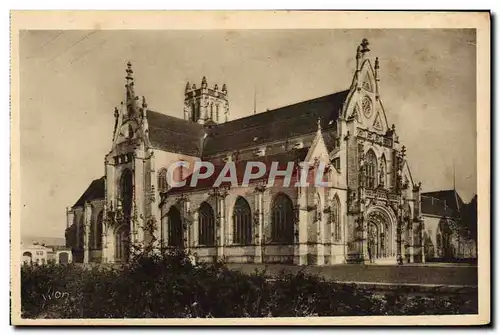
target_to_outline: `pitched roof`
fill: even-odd
[[[99,199],[104,199],[105,187],[105,178],[104,176],[102,177],[91,182],[91,183],[86,190],[73,206],[74,207],[82,206],[88,201]]]
[[[203,151],[203,156],[208,156],[226,151],[241,149],[275,141],[312,133],[317,130],[317,119],[321,117],[321,123],[322,129],[326,129],[334,127],[334,121],[338,118],[340,111],[347,96],[348,90],[339,92],[287,106],[269,111],[223,123],[213,127],[209,130]]]
[[[447,206],[443,200],[430,196],[426,196],[422,194],[421,197],[421,208],[422,214],[434,215],[442,217],[446,216],[447,217],[452,217],[454,213],[451,207]]]
[[[193,156],[199,156],[201,153],[201,141],[204,135],[203,126],[197,123],[174,117],[164,114],[148,110],[147,115],[149,130],[149,139],[153,147],[171,152],[180,153]]]
[[[464,204],[463,200],[458,193],[454,190],[439,190],[441,191],[426,192],[421,194],[423,196],[430,197],[441,200],[444,206],[444,202],[447,207],[451,208],[453,212],[458,214],[461,208]]]

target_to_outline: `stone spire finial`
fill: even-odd
[[[127,76],[126,75],[127,85],[132,84],[133,84],[134,79],[133,76],[132,64],[129,60],[129,62],[127,62],[127,68],[126,70]]]
[[[145,119],[146,119],[147,115],[147,110],[148,104],[147,104],[145,96],[142,96],[142,118]]]
[[[321,132],[322,128],[321,127],[321,117],[318,116],[317,121],[317,131],[320,132]]]
[[[222,88],[222,92],[225,94],[227,94],[227,89],[226,84],[223,84]]]
[[[193,83],[192,88],[192,90],[196,90],[196,84]]]
[[[219,88],[217,84],[214,85],[214,89],[216,92]]]
[[[191,90],[191,87],[189,81],[188,81],[186,85],[185,90],[186,93]]]
[[[361,44],[360,43],[361,48],[360,52],[363,54],[365,54],[365,53],[370,51],[369,47],[368,49],[369,44],[368,40],[365,38],[363,38]]]
[[[208,85],[207,84],[207,80],[205,76],[203,76],[201,85],[202,89],[206,89]]]

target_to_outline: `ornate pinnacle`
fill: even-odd
[[[214,86],[214,90],[217,91],[218,90],[218,86],[216,83]]]
[[[185,92],[187,92],[191,90],[191,87],[189,81],[188,81],[185,88]]]
[[[196,90],[196,84],[193,84],[192,86],[192,90]]]
[[[368,40],[365,38],[364,37],[360,45],[361,46],[361,50],[360,50],[363,54],[370,51],[369,47],[368,49],[369,44]]]
[[[142,99],[142,106],[143,108],[147,108],[148,107],[145,96],[143,96]]]
[[[226,84],[223,84],[222,88],[222,92],[226,94],[227,94],[227,89]]]
[[[321,132],[321,119],[322,118],[318,117],[317,122],[317,131],[320,132]]]
[[[132,64],[129,60],[129,62],[127,62],[127,68],[126,70],[127,76],[126,75],[127,83],[132,82],[134,80],[133,75]]]
[[[358,45],[356,53],[356,58],[359,59],[361,58],[361,46]]]
[[[201,85],[203,89],[204,88],[207,88],[207,80],[205,76],[203,76]]]

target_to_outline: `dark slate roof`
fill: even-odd
[[[455,217],[456,213],[453,208],[447,205],[444,200],[422,194],[421,197],[421,210],[423,214],[434,215],[442,217],[446,216],[447,217]]]
[[[223,123],[206,126],[189,121],[148,110],[147,114],[149,129],[149,138],[154,148],[195,156],[209,157],[219,153],[238,150],[272,142],[312,133],[317,130],[317,119],[321,117],[321,125],[323,130],[333,128],[348,94],[348,90],[282,107],[269,111]],[[326,138],[325,142],[330,148],[333,138]]]
[[[105,197],[105,178],[104,176],[99,179],[97,179],[91,182],[91,183],[86,190],[78,200],[73,206],[73,207],[77,207],[82,206],[88,201],[100,199],[104,199]]]
[[[307,148],[294,149],[289,151],[277,154],[257,157],[249,160],[244,160],[233,162],[235,163],[236,173],[238,184],[241,184],[246,166],[247,162],[263,162],[266,166],[266,173],[260,178],[257,180],[268,180],[270,169],[272,162],[278,162],[278,171],[286,170],[288,162],[296,162],[304,160],[309,150],[308,146]],[[192,174],[186,178],[186,186],[171,188],[167,193],[167,195],[171,195],[196,190],[203,190],[212,188],[220,173],[225,165],[225,163],[218,164],[215,164],[214,172],[211,177],[199,180],[196,186],[192,187],[190,186]],[[230,186],[230,182],[224,182],[219,186]],[[252,179],[250,183],[254,182],[258,179]],[[279,175],[276,179],[280,179]]]
[[[460,210],[464,203],[462,199],[458,193],[454,190],[439,190],[441,191],[428,192],[422,193],[422,196],[430,197],[441,200],[444,204],[445,201],[447,207],[451,208],[452,211],[457,214]]]
[[[193,156],[199,156],[201,153],[201,143],[204,133],[203,126],[197,123],[174,117],[160,113],[148,110],[147,115],[149,130],[149,138],[153,147],[171,152],[180,153]]]
[[[220,124],[210,129],[208,136],[205,142],[203,153],[205,157],[222,152],[241,149],[275,141],[312,133],[317,130],[317,120],[320,116],[322,129],[326,129],[334,127],[334,122],[338,117],[344,102],[348,94],[348,90],[283,107]]]

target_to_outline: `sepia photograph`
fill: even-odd
[[[489,148],[489,13],[458,13],[294,12],[97,12],[92,15],[76,12],[12,12],[12,155],[11,288],[13,324],[62,325],[83,323],[88,325],[135,324],[352,324],[486,324],[490,322]]]

